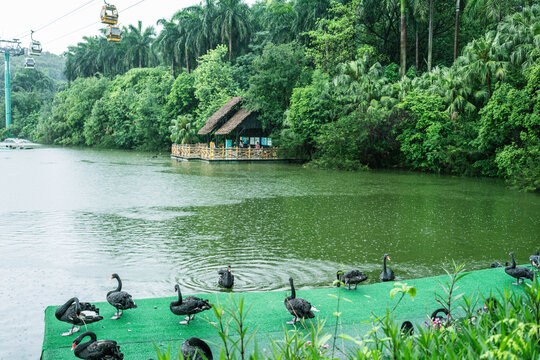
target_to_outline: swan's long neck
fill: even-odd
[[[81,341],[85,338],[85,337],[90,336],[90,340],[86,342],[82,343],[81,343],[75,348],[75,352],[78,353],[82,351],[86,348],[91,344],[97,340],[95,333],[88,331],[79,336]]]
[[[122,282],[120,278],[119,277],[115,278],[117,279],[118,283],[117,289],[114,291],[121,291],[122,287]]]
[[[74,301],[76,301],[78,307],[78,299],[75,297],[74,297],[70,299],[63,305],[56,310],[56,313],[60,314],[64,314]]]
[[[514,257],[514,255],[515,254],[511,253],[512,264],[512,268],[515,268],[516,267],[516,263]]]
[[[180,287],[177,288],[178,294],[178,300],[173,302],[172,304],[173,306],[177,306],[182,305],[182,297]]]
[[[384,256],[383,261],[383,270],[385,273],[387,269],[386,264],[387,258],[388,257]]]
[[[292,280],[290,281],[291,289],[291,299],[295,299],[296,295],[294,285]]]

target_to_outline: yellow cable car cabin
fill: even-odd
[[[102,23],[106,24],[113,25],[117,24],[118,20],[118,12],[115,5],[110,5],[106,3],[104,4],[102,8],[100,16],[101,20]]]
[[[109,25],[106,31],[106,37],[108,41],[110,41],[117,42],[121,40],[121,31],[119,27],[115,26]]]

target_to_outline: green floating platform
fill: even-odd
[[[196,315],[189,325],[179,325],[182,318],[171,313],[169,309],[169,303],[177,298],[173,296],[165,298],[153,298],[136,300],[138,308],[125,311],[120,320],[110,320],[116,310],[106,302],[95,303],[105,320],[87,326],[88,330],[96,333],[99,339],[111,339],[117,341],[126,359],[144,359],[157,358],[153,342],[163,351],[172,343],[172,351],[177,352],[181,343],[189,337],[196,336],[208,342],[216,358],[219,353],[222,343],[215,329],[204,319],[205,315],[211,321],[217,321],[211,310]],[[348,290],[340,288],[297,289],[297,297],[305,298],[320,311],[315,315],[325,323],[324,331],[334,333],[336,319],[333,314],[338,309],[336,296],[340,295],[350,301],[340,301],[342,321],[337,333],[345,333],[355,337],[363,335],[369,324],[364,323],[374,314],[380,316],[385,314],[387,308],[392,309],[400,296],[390,299],[389,293],[395,282],[388,282],[369,285],[360,285],[357,290]],[[245,322],[249,333],[256,330],[255,343],[260,351],[266,350],[271,351],[270,339],[284,339],[284,328],[293,329],[292,325],[285,324],[293,318],[284,307],[284,298],[291,292],[282,290],[269,292],[229,293],[217,293],[197,295],[226,307],[233,296],[237,300],[242,296],[246,306],[251,306]],[[393,314],[396,321],[408,320],[421,327],[431,312],[440,307],[435,300],[435,294],[444,294],[440,284],[444,284],[449,279],[447,275],[399,281],[418,288],[415,300],[406,295]],[[514,279],[505,274],[504,267],[471,272],[459,281],[456,294],[463,293],[467,296],[476,295],[479,301],[493,294],[498,297],[498,292],[511,285]],[[72,343],[77,334],[65,337],[59,335],[69,329],[70,325],[55,319],[54,312],[57,306],[49,306],[45,311],[45,326],[42,356],[43,360],[75,359],[74,354],[70,351]],[[518,290],[525,285],[511,287]],[[80,333],[86,331],[83,325]]]

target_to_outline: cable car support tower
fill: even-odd
[[[5,102],[6,124],[6,129],[10,126],[12,122],[11,101],[11,90],[10,61],[10,56],[21,56],[25,54],[24,48],[20,47],[20,42],[18,39],[8,40],[4,40],[0,39],[0,53],[4,53],[5,63]]]

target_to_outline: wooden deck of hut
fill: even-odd
[[[216,161],[230,162],[233,161],[289,161],[280,157],[280,152],[278,148],[263,148],[257,149],[251,148],[231,147],[227,148],[223,147],[219,147],[213,148],[209,147],[205,144],[186,144],[186,145],[172,144],[171,157],[181,160],[199,160],[211,162]]]
[[[289,161],[283,157],[281,151],[267,142],[268,133],[264,130],[261,122],[253,111],[241,108],[241,97],[233,97],[217,111],[207,119],[206,123],[198,132],[198,136],[206,136],[207,144],[172,144],[171,157],[180,160],[198,160],[210,162],[228,162]],[[252,144],[244,144],[243,138],[253,140]],[[220,143],[224,145],[214,146]]]

